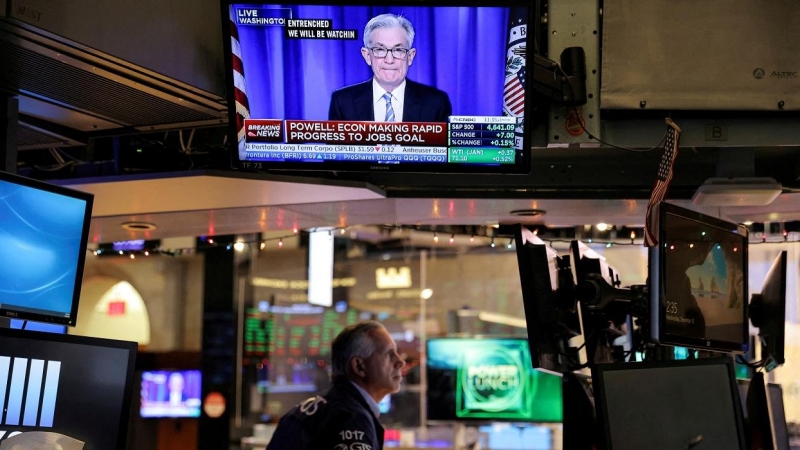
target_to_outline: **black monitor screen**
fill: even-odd
[[[675,361],[610,364],[598,364],[593,370],[594,391],[599,420],[604,429],[607,450],[665,450],[705,448],[712,449],[746,449],[741,413],[731,360],[727,358]]]
[[[134,363],[137,350],[137,343],[121,341],[0,328],[0,399],[5,407],[2,423],[5,438],[12,434],[34,431],[58,433],[85,442],[84,450],[123,450],[125,445],[133,383]]]
[[[652,339],[664,344],[740,353],[748,349],[747,254],[747,228],[732,223],[662,202],[659,208],[659,244],[649,249],[649,272],[651,299]]]
[[[8,317],[33,320],[75,326],[93,199],[93,195],[18,176],[0,172],[0,262],[0,296],[0,315]]]
[[[236,143],[234,163],[246,169],[333,170],[423,172],[522,173],[529,172],[528,133],[524,133],[532,93],[527,91],[526,51],[532,48],[527,28],[533,9],[529,3],[513,0],[478,3],[467,1],[412,2],[404,1],[353,4],[319,1],[279,3],[222,1],[223,27],[227,52],[231,142]]]

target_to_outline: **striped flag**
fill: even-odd
[[[524,113],[525,90],[524,85],[524,68],[512,76],[506,79],[506,83],[504,87],[504,103],[512,115],[518,116]]]
[[[250,118],[249,103],[246,91],[245,77],[238,31],[233,6],[230,6],[229,11],[233,74],[234,76],[234,94],[236,113],[236,123],[238,151],[240,160],[245,159],[245,133],[244,120]]]
[[[522,149],[523,139],[523,121],[525,110],[525,92],[527,21],[527,8],[514,8],[509,17],[508,39],[505,66],[505,80],[503,96],[503,115],[517,117],[517,124],[515,130],[515,148]]]
[[[674,163],[678,153],[680,133],[683,130],[670,119],[666,117],[665,121],[668,126],[664,150],[659,167],[657,179],[647,206],[644,236],[644,245],[648,247],[654,246],[658,244],[659,223],[658,212],[658,204],[664,200],[670,183],[673,177],[673,171]]]

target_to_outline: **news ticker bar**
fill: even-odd
[[[246,143],[273,143],[302,144],[312,142],[324,142],[328,144],[345,144],[362,145],[366,144],[387,145],[469,147],[493,147],[514,148],[516,118],[505,116],[450,116],[447,123],[415,122],[334,121],[263,119],[244,119],[244,139]]]
[[[513,148],[479,147],[424,147],[389,145],[324,145],[265,143],[247,144],[246,145],[246,160],[253,162],[277,162],[284,161],[314,162],[335,161],[366,162],[392,164],[407,163],[452,163],[475,164],[514,164],[516,152]]]

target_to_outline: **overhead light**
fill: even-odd
[[[534,209],[521,209],[517,210],[512,210],[509,215],[516,216],[537,216],[546,214],[546,210]]]
[[[698,188],[692,199],[693,204],[707,206],[762,206],[771,204],[782,192],[782,185],[772,178],[762,177],[760,178],[711,178]]]
[[[131,231],[148,231],[156,229],[156,225],[152,223],[146,222],[134,221],[129,222],[123,222],[121,225],[122,228]]]

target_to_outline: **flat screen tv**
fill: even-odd
[[[15,175],[0,171],[0,261],[13,262],[0,264],[0,316],[73,326],[76,322],[93,200],[94,195]]]
[[[464,421],[491,422],[495,421],[560,423],[563,417],[561,377],[532,369],[527,340],[517,338],[435,338],[427,340],[427,418],[432,421]]]
[[[787,250],[779,253],[770,268],[762,284],[760,293],[756,293],[751,296],[749,315],[753,326],[759,329],[758,333],[762,344],[762,360],[761,364],[768,372],[785,363],[784,348],[785,340],[786,301],[787,279]]]
[[[144,418],[193,418],[200,417],[201,407],[201,370],[160,370],[158,371],[143,371],[141,377],[140,416]]]
[[[582,336],[581,316],[572,296],[573,281],[569,257],[560,257],[554,249],[547,245],[524,226],[520,225],[515,228],[516,251],[529,345],[533,367],[558,374],[576,370],[586,359],[585,350],[577,350],[581,345],[572,346],[573,340]]]
[[[662,344],[741,354],[748,350],[748,304],[747,300],[748,234],[746,227],[663,202],[658,207],[659,218],[658,245],[649,248],[649,275],[651,327],[651,340]]]
[[[461,173],[529,173],[529,134],[533,105],[529,79],[534,70],[526,70],[527,52],[533,49],[532,34],[526,31],[533,18],[533,4],[517,0],[504,0],[480,3],[468,0],[366,2],[298,1],[283,3],[221,0],[227,68],[230,136],[234,166],[252,170],[374,171]]]
[[[84,450],[121,450],[125,449],[133,388],[134,366],[138,344],[132,342],[59,334],[0,328],[0,397],[5,408],[1,428],[5,433],[0,439],[6,438],[13,433],[22,433],[34,431],[57,433],[85,442]]]
[[[747,449],[746,445],[742,416],[731,358],[705,358],[692,360],[599,364],[591,369],[598,420],[602,428],[606,450],[727,449]]]

